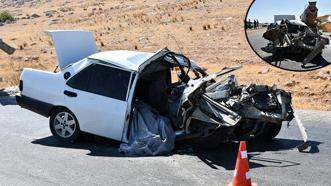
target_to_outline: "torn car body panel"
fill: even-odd
[[[189,97],[190,108],[183,112],[190,116],[183,117],[183,121],[179,123],[186,123],[185,129],[187,133],[192,133],[194,123],[192,119],[198,120],[200,124],[204,123],[208,125],[215,124],[215,129],[222,127],[233,127],[238,129],[236,130],[242,130],[240,124],[241,123],[246,120],[253,120],[257,123],[261,122],[266,123],[280,123],[284,121],[291,121],[293,118],[293,111],[291,107],[291,95],[284,91],[277,89],[275,86],[271,87],[258,85],[238,86],[229,81],[229,84],[221,84],[215,92],[220,92],[219,97],[215,96],[212,98],[208,96],[212,91],[206,92],[204,87],[201,92],[192,93]],[[251,130],[249,136],[256,136],[261,129],[256,130],[255,126],[251,126]],[[193,108],[192,114],[188,110]],[[215,83],[212,83],[208,86],[211,86]],[[236,136],[236,138],[240,138],[240,136]]]

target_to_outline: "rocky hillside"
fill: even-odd
[[[23,6],[32,7],[37,5],[41,3],[49,2],[52,0],[0,0],[0,8],[6,8],[11,7],[18,8]]]
[[[0,88],[17,85],[22,69],[28,67],[52,71],[56,66],[55,52],[51,40],[44,34],[44,30],[65,29],[73,29],[88,30],[94,33],[100,51],[121,49],[154,52],[161,48],[166,47],[183,53],[196,61],[204,67],[208,68],[209,72],[213,72],[225,66],[243,65],[243,69],[236,73],[241,84],[255,83],[272,85],[276,84],[289,91],[293,92],[294,104],[297,108],[325,110],[331,110],[331,67],[312,72],[296,73],[280,70],[270,66],[258,58],[247,43],[243,25],[244,19],[251,0],[129,0],[91,0],[87,1],[77,0],[58,0],[18,1],[0,0],[2,2],[12,2],[2,10],[8,10],[17,18],[16,22],[0,27],[0,38],[17,49],[15,55],[9,56],[0,51]],[[14,2],[26,2],[16,6]]]

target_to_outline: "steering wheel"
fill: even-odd
[[[177,73],[178,76],[182,83],[183,82],[187,84],[190,79],[190,77],[188,75],[190,71],[191,67],[191,61],[185,56],[181,54],[177,54],[173,52],[170,52],[166,54],[168,56],[177,64],[180,70],[180,73]],[[176,57],[177,56],[182,57],[183,59],[187,64],[187,68],[188,68],[187,72],[185,72],[184,67],[184,66],[180,64]]]

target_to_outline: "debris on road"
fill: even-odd
[[[18,87],[7,87],[9,88],[1,89],[0,90],[0,108],[1,106],[10,105],[16,105],[15,96],[15,95],[19,93]]]
[[[15,49],[4,42],[3,43],[2,39],[0,39],[0,49],[2,50],[9,55],[13,54],[15,51]]]
[[[309,140],[308,142],[308,137],[306,129],[303,125],[303,124],[298,115],[295,111],[294,114],[294,116],[299,129],[301,135],[303,139],[304,143],[299,145],[298,147],[297,145],[297,149],[300,151],[298,152],[302,152],[307,149],[310,145]]]
[[[18,94],[19,92],[19,88],[15,86],[13,87],[9,87],[4,89],[0,89],[1,93],[0,91],[0,96],[14,96]]]

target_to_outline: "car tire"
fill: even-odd
[[[50,129],[55,139],[63,143],[72,143],[78,138],[80,133],[80,129],[78,121],[74,114],[69,110],[65,108],[57,108],[52,112],[49,125],[50,125]]]
[[[282,123],[281,122],[279,123],[266,123],[264,129],[264,131],[262,133],[258,138],[262,140],[265,140],[270,141],[274,139],[279,133],[282,127]]]

